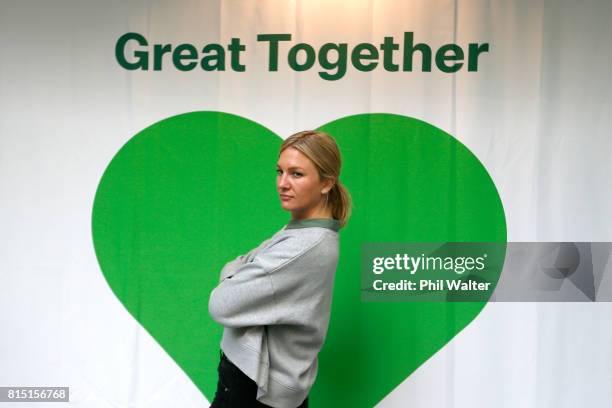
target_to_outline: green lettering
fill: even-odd
[[[346,73],[347,61],[347,43],[342,43],[338,44],[332,43],[327,43],[323,45],[319,51],[319,63],[324,69],[331,70],[337,68],[336,72],[332,74],[324,71],[319,72],[320,77],[326,80],[337,80],[343,77]],[[330,61],[328,57],[330,51],[335,51],[337,54],[335,61]]]
[[[154,70],[159,72],[162,68],[162,63],[163,55],[170,52],[172,48],[170,44],[162,45],[158,44],[154,44]]]
[[[130,32],[121,36],[116,43],[115,54],[117,61],[122,68],[129,70],[135,70],[139,69],[146,70],[148,69],[148,51],[136,51],[132,54],[137,58],[136,62],[129,62],[125,55],[125,48],[128,41],[134,40],[141,46],[148,46],[148,43],[142,35],[134,32]]]
[[[420,51],[422,54],[422,71],[427,72],[431,72],[431,48],[427,44],[421,43],[414,45],[413,40],[413,32],[404,32],[404,43],[403,66],[403,71],[412,71],[413,67],[413,55],[415,51]]]
[[[178,69],[182,71],[189,71],[194,69],[197,65],[197,59],[198,55],[197,50],[193,45],[189,44],[181,44],[175,48],[172,56],[174,65]],[[183,63],[183,60],[193,60],[186,64]],[[187,50],[186,54],[182,53]]]
[[[245,50],[246,48],[245,46],[240,44],[240,38],[232,38],[229,46],[228,44],[228,49],[231,54],[231,66],[234,71],[241,72],[245,72],[245,66],[240,63],[240,52]]]
[[[381,45],[381,49],[383,52],[383,62],[385,70],[393,72],[398,71],[399,65],[393,63],[393,54],[395,50],[399,50],[399,45],[393,42],[393,37],[384,37],[384,41]]]
[[[489,52],[489,44],[487,43],[480,44],[474,43],[470,43],[468,50],[468,71],[477,71],[478,67],[478,58],[481,52]]]
[[[304,43],[298,43],[289,50],[288,57],[288,62],[290,67],[295,71],[304,71],[310,69],[313,65],[316,58],[316,54],[312,46],[308,44]],[[305,62],[303,64],[299,64],[297,60],[297,55],[299,51],[304,51],[306,56]]]
[[[351,55],[351,60],[353,65],[356,69],[360,71],[365,72],[371,71],[375,69],[378,63],[378,49],[373,45],[369,43],[360,43],[353,48]],[[376,60],[376,61],[372,61],[366,64],[362,63],[362,60]],[[363,51],[367,51],[365,55]]]
[[[202,49],[202,53],[207,54],[212,52],[216,53],[212,55],[207,55],[203,57],[200,64],[203,70],[208,71],[225,71],[225,51],[223,47],[219,44],[208,44]]]
[[[446,61],[459,61],[463,60],[464,56],[463,51],[461,47],[455,44],[446,44],[438,49],[436,53],[436,65],[442,72],[451,73],[458,71],[464,64],[461,62],[456,62],[450,65]]]
[[[278,43],[281,41],[291,41],[291,34],[259,34],[257,37],[257,41],[269,41],[269,54],[268,71],[278,71]]]

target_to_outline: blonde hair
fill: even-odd
[[[284,140],[280,148],[279,155],[286,149],[290,147],[294,148],[299,151],[310,159],[316,167],[321,180],[330,179],[334,181],[333,187],[326,195],[324,207],[331,207],[332,217],[338,220],[342,228],[347,222],[351,213],[351,199],[350,194],[346,188],[342,185],[339,179],[341,167],[341,157],[339,149],[334,139],[326,133],[321,131],[311,131],[309,130],[296,133]]]

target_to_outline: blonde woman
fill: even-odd
[[[339,231],[346,223],[350,215],[351,202],[349,193],[340,182],[341,155],[334,139],[322,131],[302,131],[291,136],[282,143],[277,164],[276,184],[282,209],[291,212],[291,220],[270,238],[248,253],[239,257],[225,265],[221,272],[220,282],[210,295],[209,312],[214,320],[224,326],[217,390],[211,408],[273,407],[278,408],[308,407],[308,395],[317,375],[317,356],[325,341],[329,320],[334,277],[338,260]]]

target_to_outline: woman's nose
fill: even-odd
[[[290,188],[289,187],[289,185],[288,180],[286,175],[280,175],[282,176],[278,176],[278,187],[284,189]]]

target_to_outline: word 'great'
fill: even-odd
[[[370,43],[360,43],[350,47],[348,43],[325,43],[317,49],[308,43],[284,44],[292,39],[292,34],[257,34],[257,42],[265,44],[268,58],[267,70],[271,72],[278,71],[281,49],[287,52],[282,56],[293,71],[306,71],[312,69],[317,63],[318,75],[323,79],[332,81],[340,79],[346,74],[348,62],[358,71],[367,72],[372,71],[381,65],[384,70],[391,72],[403,71],[408,72],[415,70],[415,55],[420,61],[419,71],[432,72],[433,60],[438,70],[447,73],[457,72],[467,63],[467,71],[478,71],[479,55],[489,51],[489,43],[469,43],[466,51],[459,45],[452,43],[443,45],[434,51],[430,46],[424,43],[414,43],[414,36],[412,32],[404,32],[402,44],[396,43],[394,37],[387,36],[378,46]],[[150,44],[140,33],[130,32],[119,37],[115,47],[115,56],[120,66],[127,70],[160,71],[170,63],[179,71],[191,71],[199,67],[205,71],[226,71],[226,48],[229,55],[229,69],[236,72],[244,72],[247,66],[241,61],[242,53],[246,51],[246,45],[242,44],[240,38],[232,38],[226,47],[217,43],[206,44],[200,48],[186,42],[175,46],[171,44]]]

